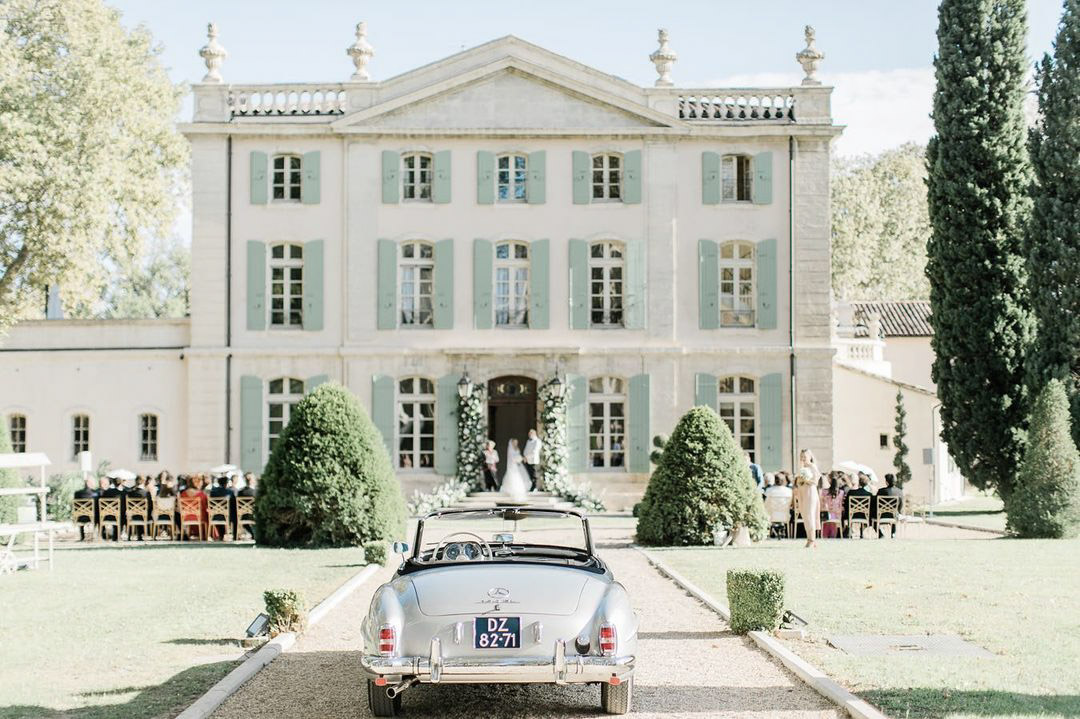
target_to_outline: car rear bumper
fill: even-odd
[[[443,657],[439,640],[433,639],[430,656],[392,657],[365,654],[361,656],[361,667],[366,677],[374,679],[385,678],[389,684],[405,677],[415,677],[422,682],[439,683],[554,683],[559,684],[609,682],[614,678],[621,680],[629,678],[633,673],[635,658],[631,656],[566,656],[564,641],[555,642],[552,657]]]

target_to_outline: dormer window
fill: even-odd
[[[722,202],[752,202],[752,172],[751,157],[744,155],[727,155],[722,158],[721,165],[722,193]]]
[[[508,154],[498,156],[496,165],[497,175],[497,198],[499,202],[526,202],[527,155],[522,154]]]
[[[282,154],[273,156],[272,167],[272,200],[282,202],[301,202],[301,191],[302,161],[300,155],[288,154]]]
[[[431,202],[432,198],[432,174],[433,170],[432,155],[424,153],[410,153],[402,155],[402,196],[404,200],[410,200]]]

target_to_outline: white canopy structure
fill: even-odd
[[[0,496],[38,495],[39,509],[37,521],[12,524],[0,524],[0,575],[14,571],[24,564],[32,568],[37,568],[41,562],[39,538],[41,534],[48,534],[48,558],[50,572],[53,565],[53,543],[55,531],[71,527],[69,523],[54,522],[48,521],[46,498],[49,491],[46,482],[45,468],[51,465],[49,458],[43,453],[2,453],[0,457],[0,469],[20,469],[39,468],[39,481],[37,486],[0,488]],[[33,533],[33,557],[29,561],[21,562],[14,556],[13,548],[15,536],[25,533]]]

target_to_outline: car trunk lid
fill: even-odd
[[[521,614],[570,615],[577,609],[583,590],[592,577],[582,570],[557,567],[529,566],[511,566],[500,564],[443,567],[415,573],[410,578],[415,588],[420,611],[427,616],[439,616],[465,614],[481,614],[496,610]]]

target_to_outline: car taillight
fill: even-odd
[[[605,623],[600,626],[599,633],[599,640],[598,644],[601,655],[608,656],[615,654],[617,638],[616,630],[613,624]]]
[[[396,649],[396,629],[391,625],[382,625],[379,631],[379,654],[386,656],[393,655]]]

